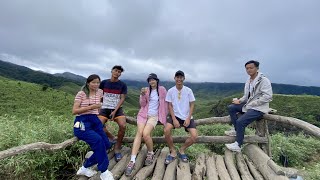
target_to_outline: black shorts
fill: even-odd
[[[188,132],[188,129],[191,128],[196,129],[196,125],[194,121],[194,119],[190,119],[190,123],[188,127],[185,127],[183,126],[184,122],[184,120],[182,120],[178,117],[175,118],[179,121],[180,127],[184,127],[185,128],[185,131]],[[169,123],[173,125],[174,127],[173,121],[170,115],[169,115],[167,119],[167,123]]]
[[[99,114],[99,116],[103,116],[109,119],[111,119],[110,114],[115,110],[113,109],[100,109]],[[114,116],[115,119],[119,117],[125,117],[124,113],[121,107],[120,107],[115,114],[115,118]]]

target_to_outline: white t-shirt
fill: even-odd
[[[250,96],[254,95],[253,94],[254,85],[255,85],[258,79],[258,76],[256,76],[254,80],[250,81],[250,76],[249,79],[249,88]]]
[[[176,117],[178,117],[182,120],[184,120],[188,117],[190,109],[190,104],[188,103],[195,101],[195,98],[193,93],[191,89],[185,86],[184,85],[180,92],[179,91],[176,87],[175,85],[174,87],[170,88],[167,93],[166,98],[165,100],[170,103],[171,102],[173,106],[173,110]]]
[[[148,110],[148,115],[151,116],[158,116],[159,100],[158,93],[157,95],[157,90],[155,89],[151,91]]]

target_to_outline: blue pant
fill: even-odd
[[[264,113],[256,110],[250,109],[238,118],[237,113],[243,113],[242,110],[243,105],[244,107],[244,103],[240,104],[232,104],[228,106],[228,109],[232,124],[234,125],[236,132],[236,140],[240,147],[243,143],[244,135],[245,131],[245,127],[247,126],[254,121],[257,120],[261,119]]]
[[[102,172],[106,171],[108,167],[109,163],[109,162],[106,151],[108,149],[110,149],[111,145],[108,139],[108,138],[103,130],[103,126],[97,115],[91,114],[87,115],[76,116],[74,123],[75,125],[78,121],[81,125],[80,127],[74,127],[74,134],[75,136],[89,144],[91,148],[94,153],[93,154],[90,158],[85,161],[83,165],[85,168],[90,167],[95,164],[98,164],[98,170]]]

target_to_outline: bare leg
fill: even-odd
[[[107,130],[106,126],[104,126],[103,129],[103,130],[106,134],[109,139],[113,140],[114,138],[114,136]],[[98,117],[103,125],[106,125],[105,124],[108,120],[106,117],[99,115]]]
[[[147,123],[143,131],[143,138],[147,147],[147,148],[149,152],[153,151],[153,142],[151,137],[151,133],[154,128],[154,126],[150,124]]]
[[[126,118],[124,117],[119,117],[116,119],[115,120],[117,123],[119,127],[117,139],[117,142],[115,146],[115,152],[118,153],[120,151],[122,143],[123,138],[124,138],[126,127]]]
[[[188,131],[189,129],[190,136],[181,147],[179,150],[181,154],[184,154],[186,149],[190,146],[196,142],[198,136],[197,134],[197,130],[194,128],[189,128]]]
[[[135,138],[133,143],[132,152],[131,154],[133,155],[137,155],[138,152],[141,144],[142,134],[143,136],[143,131],[145,127],[145,124],[142,124],[138,123],[137,125],[138,127]]]
[[[164,132],[166,141],[169,147],[169,149],[171,153],[171,155],[175,157],[176,155],[176,151],[173,143],[173,139],[171,133],[172,128],[173,130],[173,125],[169,123],[166,123],[165,127],[164,128]]]

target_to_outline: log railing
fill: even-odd
[[[273,121],[294,126],[300,128],[306,133],[315,136],[316,138],[320,138],[320,128],[318,127],[296,118],[268,114],[263,116],[262,120],[257,121],[256,128],[256,135],[250,136],[245,136],[244,143],[258,143],[263,150],[270,156],[271,152],[270,143],[270,138],[268,133],[267,122],[269,121]],[[73,144],[77,142],[77,138],[74,137],[58,144],[51,144],[43,142],[39,142],[20,146],[11,148],[0,152],[0,160],[9,157],[24,153],[31,151],[39,150],[43,150],[52,151],[64,148]],[[196,143],[229,143],[234,141],[236,139],[234,137],[222,136],[199,136]],[[197,126],[202,125],[209,125],[219,123],[230,123],[230,119],[228,115],[224,117],[214,117],[196,120],[195,122]],[[154,143],[165,143],[164,137],[153,137]],[[174,142],[181,143],[185,141],[187,137],[173,137]],[[136,119],[131,117],[127,117],[127,123],[134,125],[136,125]],[[132,143],[134,139],[133,137],[125,137],[124,142]]]

